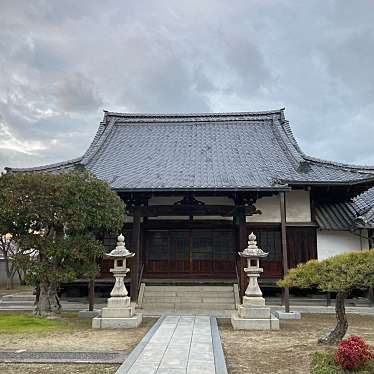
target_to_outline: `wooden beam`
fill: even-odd
[[[280,200],[280,205],[281,227],[282,249],[283,271],[283,276],[286,276],[288,273],[288,268],[287,237],[286,214],[286,205],[285,192],[279,192]],[[285,307],[285,311],[287,314],[290,310],[289,293],[289,288],[284,286],[283,293],[283,299]]]
[[[135,207],[134,214],[133,228],[132,235],[132,250],[135,254],[132,260],[131,277],[131,290],[130,295],[132,301],[136,302],[138,297],[138,288],[140,265],[139,267],[140,261],[140,240],[141,222],[141,218],[140,214],[139,207]]]
[[[138,207],[139,211],[141,217],[173,216],[179,216],[177,215],[188,216],[207,216],[211,215],[216,216],[221,216],[228,217],[236,215],[238,211],[242,212],[244,210],[245,214],[248,216],[261,213],[252,205],[247,206],[205,205],[192,205],[187,204],[183,205],[164,205],[142,206]],[[136,208],[129,207],[129,213],[134,215],[134,209]]]

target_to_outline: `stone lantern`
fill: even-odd
[[[135,307],[131,303],[124,283],[124,279],[130,270],[130,269],[126,267],[126,259],[129,258],[134,257],[135,254],[128,251],[125,245],[125,239],[122,234],[117,237],[117,247],[105,256],[114,260],[114,266],[110,270],[115,278],[115,283],[107,303],[107,307],[103,308],[100,316],[93,319],[92,324],[92,328],[131,328],[138,327],[142,320],[142,315],[139,313],[135,313]]]
[[[239,255],[247,259],[247,265],[244,269],[249,279],[248,286],[243,297],[243,303],[238,307],[238,311],[233,313],[231,320],[234,329],[253,330],[279,330],[279,320],[271,314],[269,307],[265,306],[265,300],[262,296],[261,290],[258,284],[258,279],[263,270],[260,266],[260,259],[268,256],[268,253],[265,252],[257,246],[256,236],[252,233],[248,237],[248,245]]]
[[[260,258],[264,258],[268,256],[268,253],[265,252],[257,246],[256,236],[252,232],[248,237],[248,247],[243,250],[243,252],[239,252],[239,255],[247,259],[247,267],[243,269],[246,273],[249,280],[248,285],[243,298],[243,305],[247,302],[254,304],[261,305],[265,305],[265,301],[262,297],[262,293],[258,284],[258,279],[263,271],[263,270],[260,266]]]

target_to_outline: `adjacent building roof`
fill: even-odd
[[[320,229],[327,230],[353,230],[355,227],[355,221],[357,217],[357,212],[355,206],[353,202],[340,202],[336,203],[325,203],[315,206],[315,220],[318,225]]]
[[[209,189],[220,190],[243,189],[248,190],[281,189],[288,185],[304,184],[308,185],[357,184],[367,182],[374,182],[374,168],[337,163],[313,158],[304,154],[299,147],[282,110],[257,112],[191,114],[129,114],[106,112],[93,141],[85,154],[80,158],[69,162],[42,167],[36,170],[44,170],[60,168],[73,168],[80,165],[94,173],[97,177],[108,181],[113,189],[119,191],[164,190],[202,190]],[[31,169],[7,169],[15,171]]]
[[[357,211],[357,215],[356,219],[357,225],[360,225],[361,227],[374,228],[374,188],[372,188],[360,195],[354,200],[354,203]]]
[[[316,222],[321,229],[330,230],[351,230],[363,228],[367,228],[374,229],[374,187],[350,201],[349,202],[325,203],[321,203],[315,207],[315,218]]]

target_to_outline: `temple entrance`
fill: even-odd
[[[174,230],[147,230],[145,237],[143,252],[145,261],[144,273],[149,276],[162,277],[231,277],[235,276],[235,252],[236,246],[235,235],[235,231],[231,229],[176,229]]]

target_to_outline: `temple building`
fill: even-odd
[[[131,295],[136,298],[140,282],[210,281],[217,280],[238,283],[241,291],[245,288],[245,277],[238,253],[246,247],[249,233],[254,232],[260,247],[270,254],[262,263],[264,270],[261,281],[265,284],[272,284],[289,268],[313,258],[324,258],[347,250],[360,250],[369,248],[374,225],[374,211],[370,212],[374,195],[367,191],[374,186],[374,168],[327,161],[308,156],[301,151],[282,110],[263,112],[188,114],[127,114],[106,112],[91,145],[82,157],[66,162],[29,169],[6,169],[10,171],[58,171],[84,168],[110,184],[126,204],[126,223],[124,229],[128,248],[136,254],[131,265]],[[102,278],[109,272],[109,264],[103,261]],[[114,237],[106,240],[112,246]]]

